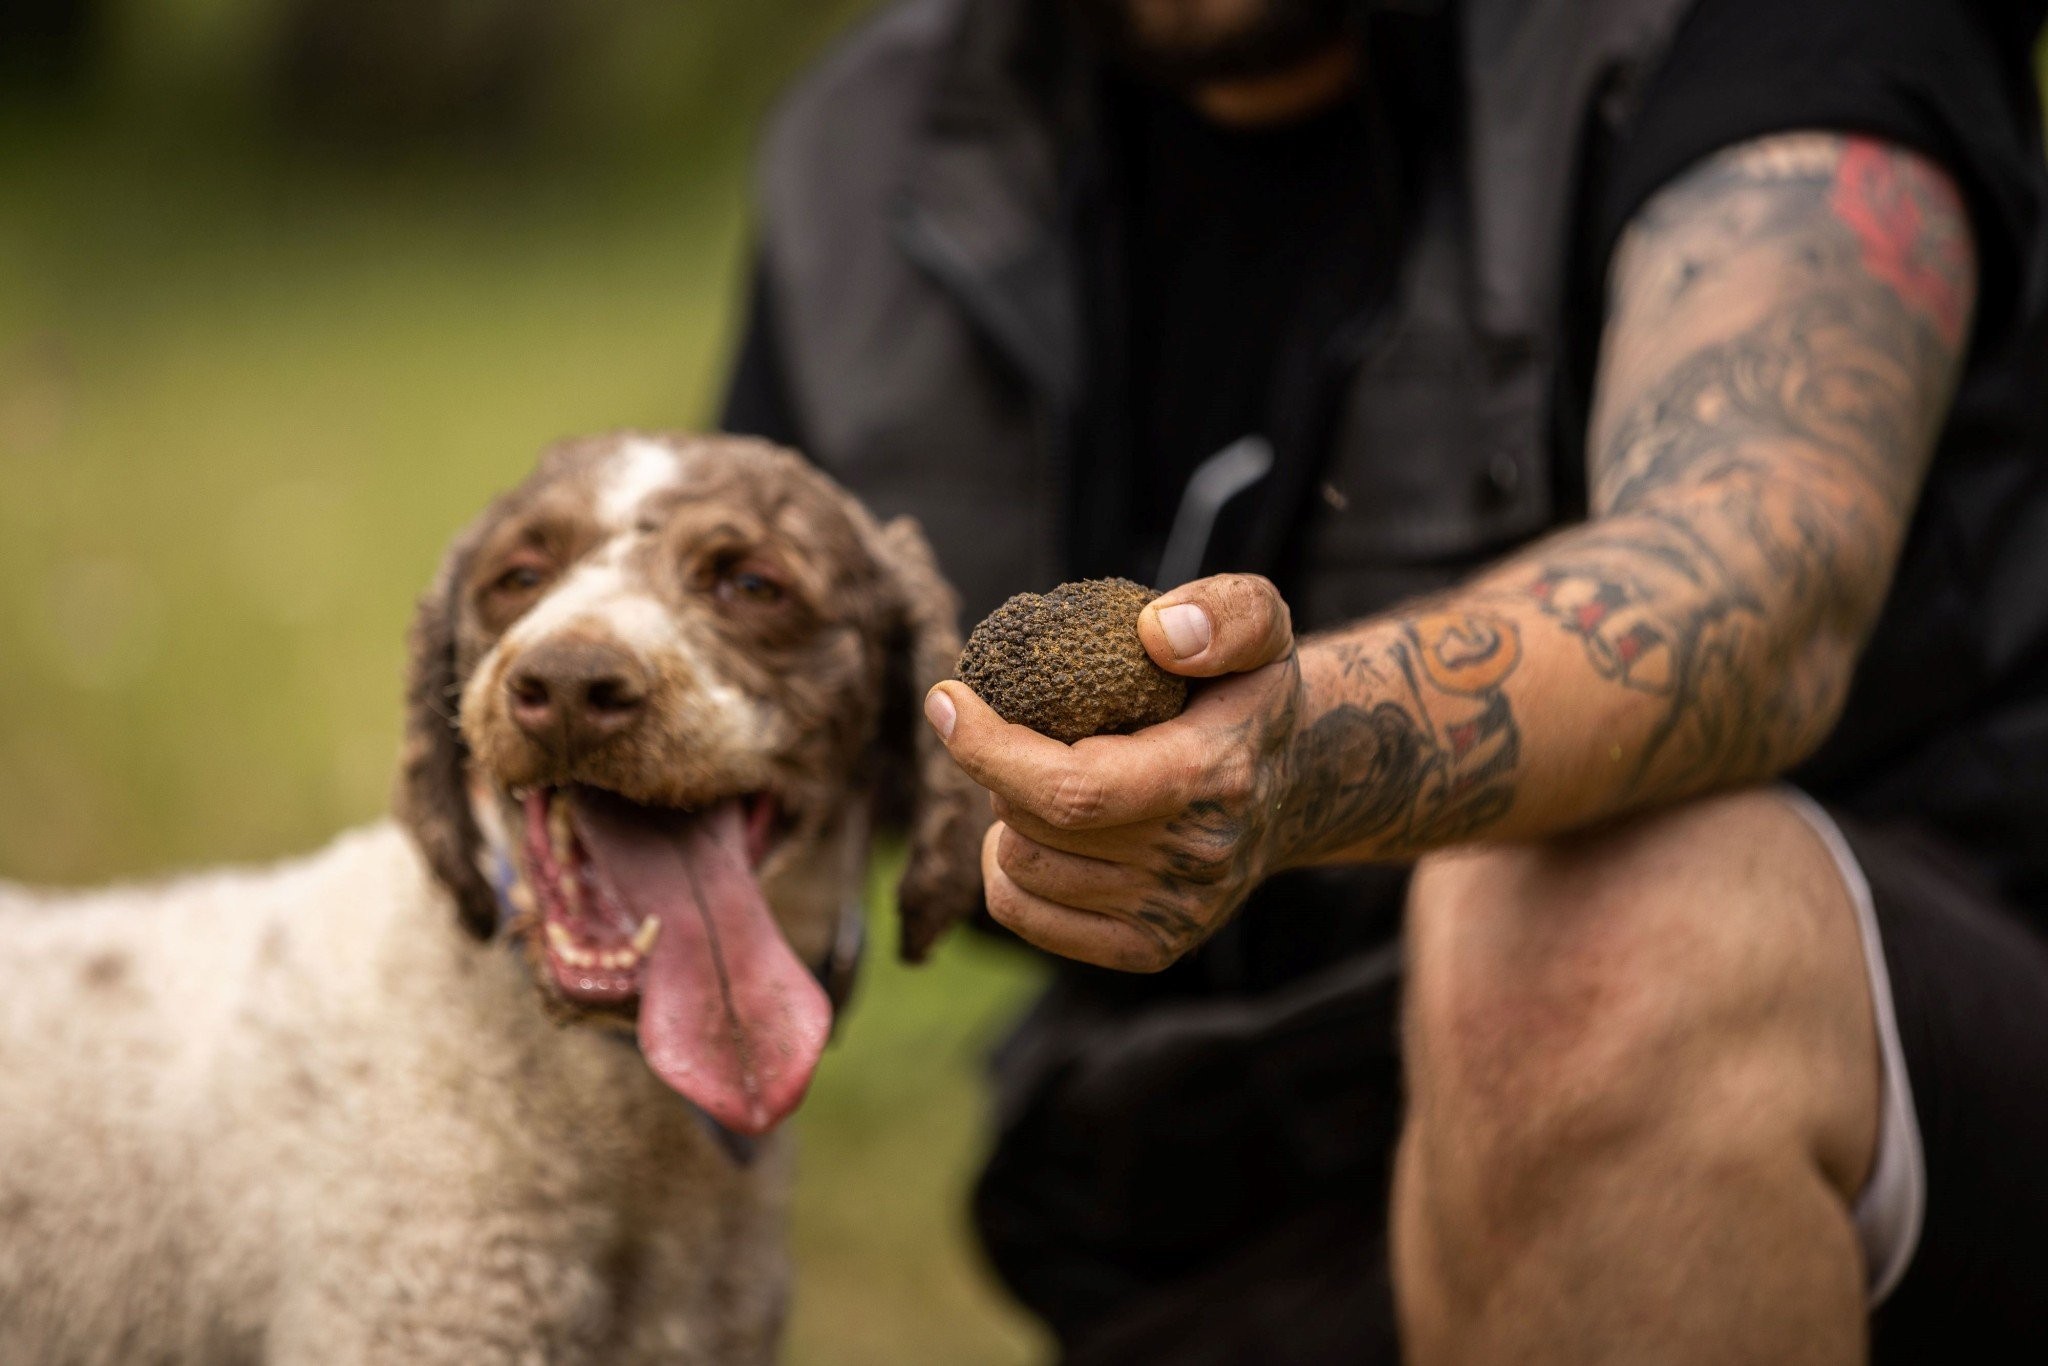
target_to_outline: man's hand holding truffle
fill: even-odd
[[[1197,686],[1185,711],[1131,734],[1089,734],[1070,745],[1003,717],[963,682],[943,682],[927,697],[927,716],[961,766],[992,794],[996,820],[984,843],[983,868],[989,910],[996,919],[1041,948],[1102,966],[1140,972],[1163,969],[1220,927],[1261,879],[1276,870],[1268,858],[1287,756],[1301,707],[1301,682],[1287,607],[1267,579],[1220,575],[1161,595],[1137,612],[1136,634],[1150,660],[1174,676],[1215,681]],[[1093,716],[1102,703],[1088,694],[1074,702]],[[1043,729],[1060,730],[1060,720],[1030,713]]]

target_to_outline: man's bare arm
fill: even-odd
[[[1864,139],[1802,133],[1750,143],[1703,164],[1646,205],[1617,251],[1589,453],[1594,515],[1426,607],[1302,645],[1307,722],[1297,729],[1277,842],[1293,858],[1407,856],[1466,836],[1552,833],[1621,810],[1772,777],[1812,752],[1838,716],[1859,649],[1880,608],[1957,371],[1974,300],[1975,270],[1967,219],[1948,177],[1915,155]]]

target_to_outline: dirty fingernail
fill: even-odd
[[[925,703],[925,716],[942,739],[950,739],[957,717],[956,708],[944,691],[935,689],[927,695]]]
[[[1212,636],[1212,629],[1207,613],[1196,604],[1178,604],[1161,610],[1158,614],[1158,622],[1170,648],[1177,658],[1185,659],[1200,653],[1209,646]]]

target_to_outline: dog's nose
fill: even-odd
[[[524,652],[507,675],[505,686],[510,717],[523,732],[555,751],[569,751],[608,740],[635,725],[645,711],[649,689],[646,674],[630,654],[615,646],[590,641],[564,640],[540,643]]]

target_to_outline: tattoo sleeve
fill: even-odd
[[[1750,142],[1699,165],[1644,207],[1616,252],[1589,450],[1592,515],[1434,602],[1305,645],[1312,702],[1298,732],[1278,835],[1293,858],[1402,857],[1472,836],[1547,834],[1623,810],[1772,777],[1808,754],[1834,725],[1863,639],[1880,609],[1957,372],[1975,300],[1975,264],[1967,217],[1947,176],[1914,154],[1867,139],[1799,133]]]

